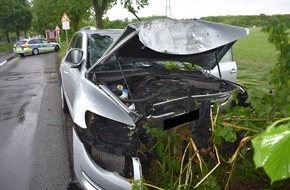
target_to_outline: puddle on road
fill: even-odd
[[[58,72],[54,69],[50,69],[52,70],[44,70],[43,73],[46,74],[54,74]]]
[[[25,110],[26,108],[30,102],[29,100],[28,102],[24,103],[19,110],[17,117],[18,117],[18,121],[21,123],[23,123],[25,119]]]
[[[6,81],[13,81],[25,78],[22,76],[16,76],[18,77],[12,76],[14,77],[10,77],[3,79]]]
[[[47,84],[52,84],[50,85],[59,84],[59,82],[55,80],[50,80],[45,83]]]
[[[1,114],[1,121],[9,120],[10,119],[14,117],[12,112],[10,111],[8,111]]]

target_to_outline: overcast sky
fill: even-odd
[[[172,18],[182,19],[191,18],[199,18],[205,16],[235,15],[258,15],[262,13],[267,15],[280,14],[290,14],[290,0],[149,0],[149,5],[144,8],[136,14],[140,17],[144,17],[156,15],[162,16],[166,15],[166,1],[170,1],[171,12]],[[125,10],[119,5],[115,5],[111,10],[109,10],[107,15],[110,20],[123,19],[128,18],[130,19],[135,18],[132,14]]]

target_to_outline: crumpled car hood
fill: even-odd
[[[117,39],[104,54],[102,58],[96,63],[92,67],[89,72],[93,70],[96,65],[102,64],[106,64],[106,60],[109,56],[114,54],[121,62],[124,62],[132,60],[137,61],[148,60],[173,60],[184,61],[199,65],[200,66],[205,69],[213,69],[235,42],[236,41],[241,38],[248,35],[249,31],[245,28],[229,25],[194,19],[181,20],[165,19],[160,19],[156,20],[144,21],[131,24],[127,26]]]

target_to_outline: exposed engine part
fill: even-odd
[[[194,121],[190,122],[191,134],[198,148],[198,149],[203,148],[207,148],[211,136],[210,125],[211,125],[210,118],[210,109],[211,103],[208,99],[207,101],[203,101],[201,102],[199,111],[200,111],[199,115],[199,119],[198,119]]]
[[[139,158],[143,168],[147,169],[149,166],[150,159],[147,153],[145,152],[140,153],[139,151],[141,146],[148,146],[152,145],[152,138],[148,137],[146,131],[143,127],[145,120],[143,119],[137,123],[137,127],[131,129],[127,126],[121,123],[107,119],[89,112],[87,112],[86,115],[87,125],[91,126],[87,130],[77,126],[75,128],[78,135],[93,159],[103,168],[110,171],[114,171],[125,177],[131,178],[134,177],[132,157],[137,157]]]

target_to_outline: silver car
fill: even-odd
[[[150,164],[150,154],[140,153],[140,146],[146,147],[148,151],[152,145],[144,127],[160,128],[166,131],[183,124],[189,123],[193,136],[199,148],[206,146],[211,134],[209,129],[210,121],[209,111],[213,102],[226,100],[232,92],[241,89],[238,85],[222,78],[223,75],[230,76],[232,69],[224,68],[219,66],[220,61],[238,39],[248,35],[248,30],[244,28],[193,19],[183,20],[160,19],[158,20],[144,21],[128,25],[124,30],[94,30],[90,28],[82,29],[73,36],[66,55],[63,59],[60,68],[62,107],[64,111],[69,111],[74,124],[73,131],[73,139],[74,171],[81,187],[85,189],[130,190],[132,185],[129,179],[140,180]],[[212,76],[211,71],[215,72],[218,77]],[[216,66],[219,71],[213,71]]]

